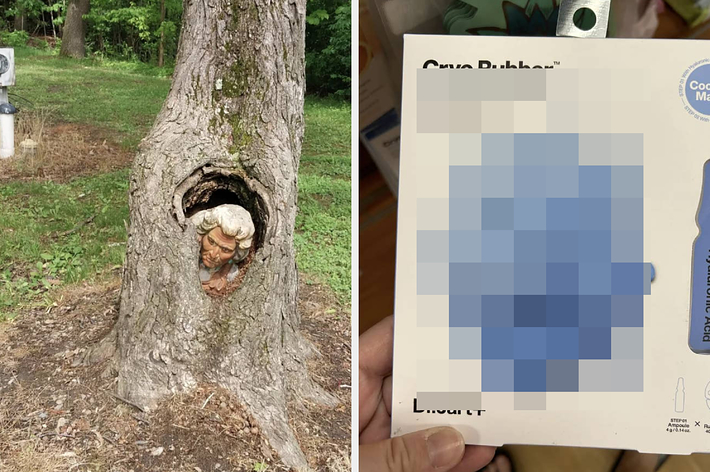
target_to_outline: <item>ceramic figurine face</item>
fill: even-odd
[[[213,269],[218,268],[225,264],[234,256],[237,245],[235,238],[225,235],[222,231],[220,227],[216,227],[202,237],[201,246],[201,255],[203,264],[208,268]]]

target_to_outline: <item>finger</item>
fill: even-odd
[[[391,410],[392,388],[392,377],[388,376],[383,379],[381,390],[381,399],[375,411],[372,415],[369,420],[360,431],[360,444],[376,442],[390,437],[391,427]]]
[[[389,412],[386,407],[385,403],[381,401],[378,405],[376,410],[367,424],[360,432],[359,439],[360,444],[368,444],[378,442],[390,438],[391,426],[391,417]]]
[[[359,339],[359,367],[362,372],[371,377],[381,378],[390,375],[392,371],[393,334],[393,317],[389,316],[377,324],[361,335]]]
[[[444,472],[452,470],[462,459],[464,455],[464,441],[460,433],[451,427],[440,427],[417,432],[367,445],[360,445],[360,470],[365,470],[369,472]]]
[[[470,445],[465,447],[465,452],[463,458],[459,464],[450,471],[453,472],[471,472],[479,470],[491,462],[495,454],[496,447],[486,446],[476,446]]]
[[[359,343],[359,431],[362,431],[372,418],[379,404],[382,400],[382,391],[383,379],[391,374],[392,368],[392,353],[393,331],[392,316],[389,316],[360,336]]]

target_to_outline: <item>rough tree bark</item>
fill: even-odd
[[[62,43],[60,51],[60,55],[78,58],[83,58],[86,54],[85,45],[86,27],[86,23],[82,16],[89,12],[90,6],[90,0],[70,0],[66,12],[66,17],[62,37]]]
[[[191,0],[184,3],[184,17],[172,87],[151,131],[141,144],[133,166],[130,185],[130,225],[118,320],[112,332],[88,353],[88,362],[112,356],[118,377],[118,395],[150,409],[165,395],[191,390],[199,381],[214,382],[234,392],[255,419],[284,462],[298,471],[309,469],[288,422],[286,403],[292,398],[334,405],[335,399],[310,381],[304,360],[315,351],[298,333],[297,280],[293,241],[297,191],[297,174],[303,131],[305,0]],[[250,211],[256,227],[256,250],[241,285],[227,298],[211,298],[204,293],[198,275],[198,246],[195,228],[186,218],[199,209],[223,203],[237,203]]]

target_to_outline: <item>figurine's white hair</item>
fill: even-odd
[[[229,204],[225,204],[209,209],[200,211],[193,215],[190,219],[196,227],[198,234],[202,235],[206,234],[213,229],[219,226],[224,234],[235,238],[237,243],[237,250],[235,253],[234,259],[238,261],[244,258],[247,254],[252,245],[255,228],[251,216],[247,210],[238,205]]]

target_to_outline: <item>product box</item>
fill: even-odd
[[[359,0],[359,124],[360,139],[379,168],[392,192],[396,195],[398,181],[400,125],[399,102],[395,95],[388,71],[388,61],[375,30],[375,24],[378,20],[372,18],[366,0]]]
[[[710,43],[701,41],[431,36],[405,36],[399,200],[392,423],[393,436],[434,426],[453,425],[471,445],[527,444],[602,447],[677,454],[710,451],[710,210],[710,191],[703,192],[703,174],[710,181]]]

